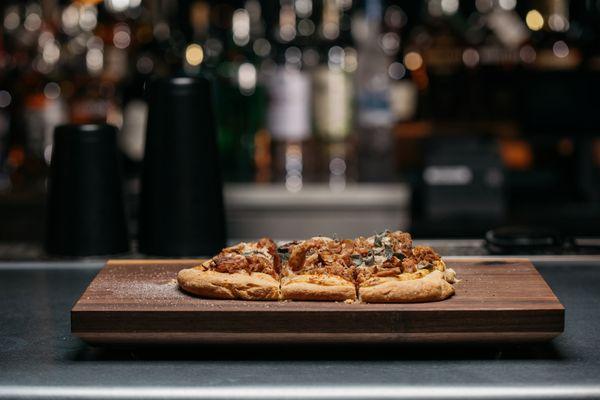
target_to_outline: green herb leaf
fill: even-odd
[[[376,234],[374,238],[374,245],[375,247],[379,247],[382,246],[382,234]]]
[[[386,260],[390,260],[394,255],[394,253],[391,247],[392,246],[385,246],[384,249],[384,253],[383,253]]]

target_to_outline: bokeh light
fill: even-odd
[[[541,13],[534,9],[528,12],[526,16],[526,23],[529,29],[533,30],[534,31],[538,31],[542,29],[544,25],[544,19]]]
[[[187,63],[192,66],[196,66],[200,65],[203,61],[204,57],[204,52],[201,46],[197,44],[190,44],[186,49],[185,54],[185,58]]]
[[[414,71],[422,67],[423,63],[423,61],[422,57],[419,53],[412,51],[407,53],[404,57],[404,64],[406,68],[412,71]]]

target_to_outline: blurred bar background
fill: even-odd
[[[354,235],[389,228],[409,230],[418,238],[482,237],[487,230],[504,225],[546,226],[575,237],[600,235],[600,4],[597,0],[433,0],[411,1],[354,0],[180,1],[173,0],[37,1],[3,0],[0,9],[0,242],[39,243],[43,239],[45,190],[54,126],[64,123],[110,123],[119,128],[118,140],[126,181],[127,213],[135,239],[147,113],[144,87],[152,78],[175,75],[208,77],[213,82],[221,163],[224,176],[228,239],[247,239],[266,235],[285,240],[315,234]]]

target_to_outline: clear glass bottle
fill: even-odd
[[[274,141],[275,162],[276,174],[285,176],[286,187],[291,191],[297,191],[302,188],[304,164],[303,155],[303,150],[311,134],[311,83],[309,75],[302,68],[302,52],[300,48],[295,46],[288,46],[283,52],[283,60],[275,66],[268,76],[267,88],[269,101],[266,113],[266,126]]]
[[[380,45],[382,17],[382,5],[380,0],[367,0],[365,5],[364,20],[360,22],[363,26],[362,35],[358,37],[358,64],[356,84],[358,100],[357,121],[358,131],[359,179],[365,181],[387,181],[393,179],[394,175],[392,124],[392,115],[390,107],[388,66],[390,61]]]
[[[320,64],[314,69],[313,78],[313,106],[315,133],[322,142],[323,156],[328,181],[332,190],[343,190],[346,184],[350,151],[349,146],[349,139],[353,131],[353,97],[354,87],[352,79],[352,75],[356,67],[356,55],[352,45],[350,35],[341,26],[343,11],[341,2],[331,1],[325,1],[322,16],[319,27]]]

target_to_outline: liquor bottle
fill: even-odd
[[[358,45],[357,93],[358,97],[358,129],[359,179],[369,181],[388,181],[393,179],[394,175],[392,124],[392,116],[390,108],[388,67],[389,60],[379,43],[382,20],[382,5],[380,0],[366,0],[364,18],[364,33],[363,37],[357,37]]]
[[[10,187],[10,181],[6,164],[9,148],[9,140],[11,121],[10,106],[13,100],[8,85],[7,73],[8,67],[8,62],[0,61],[0,71],[4,77],[0,81],[0,192]],[[8,55],[4,46],[4,40],[0,36],[0,60],[8,60]],[[8,15],[3,18],[4,27],[12,27],[16,24],[10,22],[10,16],[7,21]]]
[[[352,46],[351,37],[348,29],[343,29],[342,22],[344,11],[340,2],[327,0],[323,4],[322,16],[319,31],[320,62],[313,72],[313,108],[315,132],[318,137],[323,143],[322,147],[329,183],[332,190],[341,190],[345,187],[350,153],[349,138],[353,130],[353,74],[356,67],[356,52]]]
[[[130,82],[124,85],[123,92],[123,116],[122,127],[118,135],[118,144],[124,156],[124,172],[126,179],[131,179],[138,180],[141,170],[141,166],[144,154],[144,150],[148,107],[144,94],[144,89],[146,82],[143,75],[135,75]]]
[[[300,191],[303,184],[304,159],[306,143],[311,135],[311,82],[310,77],[303,67],[303,52],[300,46],[301,40],[297,38],[296,23],[296,14],[293,2],[283,0],[280,7],[279,22],[275,35],[278,42],[278,53],[275,57],[275,67],[265,73],[269,101],[266,112],[266,126],[274,142],[274,166],[277,175],[284,176],[286,188],[291,191]]]
[[[10,118],[9,107],[12,101],[12,97],[8,90],[3,89],[3,84],[0,90],[0,192],[9,188],[10,186],[10,182],[6,162],[8,154],[10,127]]]
[[[311,82],[308,74],[301,68],[301,51],[298,47],[290,46],[284,50],[284,61],[276,66],[268,77],[267,89],[269,96],[269,101],[266,114],[266,124],[275,144],[275,167],[278,173],[285,171],[285,179],[286,187],[291,191],[297,191],[302,188],[304,163],[303,156],[303,150],[311,133],[311,112],[310,108],[311,90]]]
[[[246,181],[254,179],[256,155],[256,136],[264,126],[264,116],[265,90],[259,77],[260,65],[270,55],[270,44],[264,36],[264,24],[260,2],[256,0],[249,0],[231,14],[231,28],[226,30],[222,41],[224,49],[222,58],[216,68],[215,74],[217,82],[216,100],[219,125],[219,142],[223,160],[225,178],[229,180]]]

